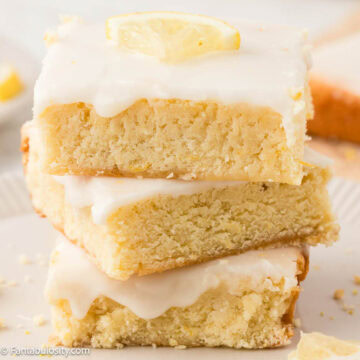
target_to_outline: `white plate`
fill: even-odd
[[[43,290],[47,268],[37,263],[37,253],[48,255],[53,246],[56,234],[47,221],[30,212],[31,206],[21,177],[12,175],[0,176],[0,239],[1,243],[0,260],[0,276],[7,280],[17,281],[19,285],[12,287],[3,287],[0,292],[0,316],[8,327],[0,331],[0,347],[38,347],[47,342],[48,336],[51,332],[49,307],[43,297]],[[360,294],[356,296],[351,293],[356,287],[352,280],[355,274],[360,275],[360,185],[341,179],[334,179],[330,186],[334,207],[342,227],[340,241],[330,249],[322,246],[311,249],[310,270],[307,280],[303,284],[304,290],[299,299],[296,316],[301,318],[303,332],[319,331],[345,339],[360,340]],[[286,360],[289,352],[294,349],[299,338],[298,330],[290,346],[273,350],[251,351],[223,349],[195,349],[177,350],[166,348],[153,349],[149,347],[141,348],[127,348],[120,350],[92,350],[90,359],[148,359],[206,359],[281,360]],[[340,305],[331,298],[336,288],[343,288],[345,292],[345,304],[355,306],[354,314],[350,315],[342,310]],[[44,326],[38,327],[33,324],[32,317],[38,314],[43,314],[48,322]],[[26,254],[34,263],[27,265],[20,264],[18,258],[20,254]],[[25,276],[30,276],[33,280],[28,283],[24,280]],[[76,356],[76,359],[88,359],[88,356]],[[24,328],[16,328],[19,324]],[[24,334],[27,330],[31,334]]]
[[[24,84],[24,90],[19,95],[8,101],[4,102],[0,102],[0,123],[13,119],[19,115],[26,108],[31,109],[33,98],[33,92],[34,84],[39,72],[39,65],[25,49],[22,49],[13,44],[8,40],[0,36],[0,62],[8,63],[14,66],[19,73],[21,79]]]

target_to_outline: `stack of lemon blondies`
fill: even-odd
[[[36,212],[47,218],[62,234],[51,259],[46,295],[52,307],[54,333],[51,341],[67,346],[120,347],[124,345],[193,346],[225,346],[237,348],[266,348],[287,344],[292,335],[295,304],[308,269],[308,245],[330,244],[337,239],[338,229],[331,212],[326,186],[330,176],[327,160],[305,147],[306,120],[313,115],[308,82],[309,55],[304,33],[293,29],[242,22],[230,25],[220,20],[196,15],[160,12],[115,16],[100,24],[90,24],[76,17],[64,19],[58,29],[46,35],[48,50],[35,90],[34,119],[24,126],[22,135],[26,178]]]

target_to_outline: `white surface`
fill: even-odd
[[[338,214],[342,228],[340,241],[330,249],[322,246],[310,249],[310,271],[307,279],[303,284],[304,290],[300,296],[296,316],[301,318],[303,332],[318,331],[345,339],[360,340],[360,294],[355,296],[351,293],[354,288],[360,289],[353,282],[353,276],[360,273],[360,248],[359,243],[360,223],[360,185],[340,179],[334,179],[330,187],[335,210]],[[0,238],[3,243],[0,254],[0,275],[5,279],[18,281],[20,285],[13,287],[2,287],[0,297],[1,304],[0,317],[4,319],[9,328],[0,330],[0,346],[15,344],[19,346],[36,346],[45,343],[51,331],[49,308],[43,297],[43,289],[45,282],[47,268],[36,264],[36,253],[48,254],[54,244],[55,233],[46,220],[41,220],[35,214],[19,215],[21,211],[10,207],[6,218],[0,220]],[[286,360],[288,354],[295,346],[299,338],[298,330],[291,345],[281,349],[258,351],[239,351],[224,349],[188,349],[183,351],[165,348],[154,349],[150,348],[126,348],[122,350],[93,350],[90,358],[102,360],[111,359],[137,360],[160,359],[210,359],[279,360]],[[332,299],[333,291],[339,288],[345,289],[345,304],[354,305],[355,311],[352,316],[342,310],[340,304]],[[47,322],[44,327],[36,327],[30,318],[41,313],[45,315]],[[24,266],[18,262],[18,254],[27,254],[35,263]],[[34,280],[30,283],[25,283],[23,278],[29,274]],[[0,190],[0,203],[6,191],[5,187],[10,185],[2,185],[2,193]],[[23,213],[28,213],[28,204],[24,204]],[[16,329],[18,324],[25,325],[23,329]],[[26,336],[24,330],[29,330],[30,334]],[[79,359],[90,357],[75,357]],[[319,315],[323,312],[324,316]],[[334,319],[330,320],[331,315]]]

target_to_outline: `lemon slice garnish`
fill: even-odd
[[[0,67],[0,101],[3,102],[9,100],[17,95],[22,91],[23,87],[22,83],[17,73],[11,65],[3,64]]]
[[[120,48],[137,52],[156,57],[162,61],[170,63],[177,63],[198,56],[217,51],[226,51],[239,49],[240,45],[240,35],[237,29],[230,25],[220,20],[206,16],[169,12],[148,12],[144,13],[136,13],[111,17],[106,22],[106,34],[107,38],[115,41]]]
[[[289,355],[288,360],[295,360],[307,359],[318,360],[327,360],[334,359],[339,357],[344,358],[351,355],[360,354],[360,344],[353,342],[341,340],[331,336],[327,336],[323,334],[314,332],[315,333],[303,334],[296,350]]]

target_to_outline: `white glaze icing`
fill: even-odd
[[[314,75],[320,76],[326,80],[345,89],[360,95],[360,31],[359,33],[342,38],[320,47],[313,53],[314,59],[314,67],[313,71]]]
[[[202,192],[214,188],[223,188],[229,186],[236,186],[246,182],[238,181],[193,181],[158,179],[152,179],[148,178],[144,179],[128,178],[104,177],[68,176],[54,176],[55,180],[64,186],[66,201],[76,208],[80,208],[90,206],[92,214],[93,221],[98,224],[104,224],[110,214],[118,208],[144,199],[159,195],[170,195],[174,197],[182,195],[189,195]],[[306,147],[304,160],[309,163],[317,166],[324,167],[328,166],[331,162],[328,158]]]
[[[303,112],[305,122],[306,106],[304,99],[294,100],[290,95],[295,91],[303,91],[307,81],[307,72],[309,65],[309,52],[305,42],[305,32],[278,26],[261,26],[245,22],[233,24],[239,28],[242,41],[239,51],[219,53],[213,54],[175,65],[171,65],[159,62],[156,58],[122,51],[113,43],[105,38],[105,23],[97,24],[87,24],[74,21],[60,26],[57,32],[57,40],[51,45],[43,62],[43,69],[35,87],[34,106],[34,119],[47,107],[55,103],[64,104],[78,102],[93,104],[98,114],[107,117],[114,116],[141,98],[151,99],[156,98],[166,99],[175,98],[198,101],[215,100],[225,104],[244,102],[262,106],[268,106],[281,114],[289,146],[293,144],[297,133],[303,129],[303,124],[292,121],[295,114]]]
[[[172,180],[143,178],[145,179],[127,178],[104,177],[68,176],[54,176],[55,180],[64,186],[66,201],[76,208],[91,206],[92,217],[94,222],[98,224],[104,224],[110,214],[118,208],[144,199],[159,195],[170,195],[174,197],[182,195],[189,195],[202,192],[214,188],[223,188],[227,186],[235,186],[243,182],[240,181],[194,181]]]
[[[145,319],[158,317],[172,307],[185,307],[195,303],[199,296],[209,289],[216,287],[224,281],[230,294],[236,294],[239,289],[245,287],[250,290],[260,291],[264,289],[277,289],[273,286],[284,279],[284,289],[289,289],[297,285],[297,260],[301,250],[297,248],[283,248],[267,250],[250,251],[240,255],[227,257],[222,259],[141,277],[134,276],[126,281],[115,280],[108,277],[102,272],[87,258],[86,253],[63,238],[57,246],[51,263],[45,292],[48,299],[52,303],[60,299],[67,299],[76,318],[84,318],[92,302],[98,297],[103,295],[127,307],[138,316]]]

